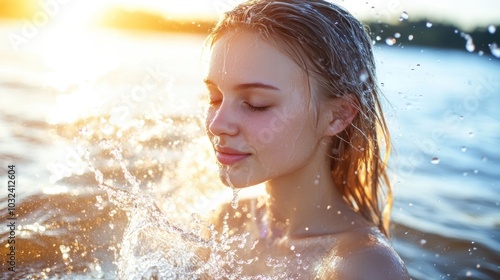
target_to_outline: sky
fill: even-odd
[[[473,30],[476,26],[485,27],[492,25],[500,27],[500,0],[494,0],[411,0],[330,0],[345,7],[356,16],[362,20],[381,20],[385,22],[397,22],[403,12],[407,13],[410,20],[427,19],[431,22],[437,22],[452,23],[464,31]],[[29,14],[35,17],[36,13],[42,10],[51,10],[58,14],[70,14],[69,19],[83,22],[88,21],[112,7],[123,7],[133,10],[142,9],[175,19],[192,20],[216,20],[223,12],[243,1],[239,0],[1,0],[11,6],[20,7],[29,3],[36,3],[35,8],[31,10]]]
[[[380,19],[394,22],[398,20],[403,12],[407,13],[410,19],[418,20],[427,18],[431,21],[442,22],[450,22],[464,29],[471,29],[478,25],[481,26],[496,25],[500,25],[500,1],[496,0],[477,0],[475,1],[465,0],[373,0],[333,0],[333,2],[340,4],[345,7],[353,14],[361,19]],[[242,2],[241,0],[129,0],[106,0],[118,2],[131,7],[141,7],[148,8],[172,17],[185,16],[202,17],[206,18],[217,19],[223,10]]]

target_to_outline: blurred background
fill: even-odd
[[[203,82],[203,40],[222,13],[241,2],[236,0],[190,1],[124,0],[0,0],[0,179],[7,184],[8,165],[16,165],[16,272],[11,272],[6,258],[2,257],[0,275],[5,279],[83,279],[146,278],[174,273],[187,276],[169,266],[166,247],[180,249],[175,254],[184,254],[178,245],[159,243],[167,230],[184,240],[197,232],[192,213],[203,216],[219,201],[231,202],[232,192],[219,185],[213,157],[209,150],[202,123],[205,101]],[[394,147],[390,164],[395,197],[393,213],[392,243],[407,265],[413,279],[500,279],[500,114],[500,14],[500,1],[435,1],[379,0],[375,1],[333,1],[345,7],[369,27],[378,66],[379,84],[386,97],[385,113],[392,134]],[[1,255],[7,256],[10,230],[5,226],[0,228]],[[5,186],[0,192],[2,222],[8,225],[7,190]]]

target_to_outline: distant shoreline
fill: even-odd
[[[421,46],[448,49],[455,49],[483,55],[491,55],[500,60],[500,26],[492,26],[489,31],[487,27],[479,27],[470,32],[463,32],[457,27],[449,24],[435,23],[430,23],[424,20],[416,21],[405,21],[396,24],[392,24],[364,21],[364,23],[370,31],[370,35],[377,44],[384,44],[395,47],[408,46]],[[129,10],[122,8],[116,7],[107,11],[94,21],[93,26],[135,31],[148,31],[178,33],[185,33],[205,35],[212,30],[217,22],[208,20],[190,20],[170,19],[156,13],[139,10]],[[10,14],[5,10],[0,12],[0,19],[8,20],[24,18],[19,11],[12,10]]]
[[[490,44],[500,45],[500,25],[497,31],[491,33],[487,27],[478,28],[472,32],[464,33],[454,26],[445,24],[435,23],[431,25],[426,20],[420,21],[403,21],[396,25],[392,24],[369,22],[364,22],[369,29],[372,38],[380,43],[396,46],[421,46],[460,50],[481,53],[487,55],[492,55]],[[182,21],[165,18],[157,14],[141,11],[129,11],[122,9],[114,9],[106,14],[98,23],[98,25],[108,27],[121,29],[164,32],[208,34],[217,22],[211,21]]]

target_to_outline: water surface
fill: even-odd
[[[201,223],[192,217],[191,212],[203,216],[219,201],[231,201],[231,191],[221,188],[201,123],[204,99],[201,81],[200,53],[203,37],[195,35],[122,33],[110,30],[62,39],[46,30],[15,51],[6,36],[0,36],[0,125],[1,180],[6,181],[7,165],[15,164],[17,169],[18,259],[16,273],[6,272],[7,264],[2,260],[2,278],[92,279],[97,278],[112,279],[124,271],[135,276],[172,272],[168,258],[174,253],[188,261],[195,258],[187,253]],[[498,279],[500,275],[500,188],[500,118],[497,111],[500,105],[500,61],[496,58],[456,51],[376,45],[380,85],[387,98],[385,108],[394,146],[391,164],[395,195],[393,218],[392,243],[405,262],[414,279]],[[186,243],[168,253],[161,237]],[[2,190],[0,216],[5,222],[7,215],[6,191]],[[2,35],[18,30],[16,25],[4,24],[0,29]],[[93,168],[103,175],[102,183],[110,189],[100,188]],[[8,232],[4,226],[0,232],[2,242],[6,243]],[[190,277],[192,271],[174,271]]]

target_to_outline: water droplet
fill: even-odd
[[[396,43],[396,39],[392,37],[388,37],[385,41],[385,42],[388,46],[392,46]]]
[[[481,160],[484,162],[487,162],[488,160],[489,159],[485,156],[483,156]]]
[[[468,174],[467,172],[463,172],[463,176],[465,177],[469,175]]]
[[[413,203],[411,203],[407,204],[411,207],[413,206]]]
[[[421,239],[420,241],[420,245],[425,245],[427,242],[427,240],[425,239]]]
[[[304,230],[309,231],[309,228],[307,227],[304,228],[306,229]]]
[[[472,37],[468,34],[463,32],[460,33],[461,37],[463,37],[466,41],[465,47],[468,52],[473,52],[475,49],[475,45],[474,45]]]
[[[320,181],[320,175],[318,174],[314,180],[314,185],[319,185]]]
[[[376,41],[380,41],[381,40],[381,36],[376,36]]]
[[[472,276],[472,272],[471,271],[467,271],[466,273],[466,277],[471,277]]]
[[[466,152],[467,150],[468,149],[464,146],[463,145],[460,149],[461,152]]]
[[[426,25],[427,28],[431,28],[433,24],[431,22],[427,22]]]
[[[469,134],[469,137],[474,137],[474,132],[469,132],[468,136]]]
[[[79,133],[83,136],[87,136],[89,134],[89,130],[87,126],[82,127],[79,131]]]
[[[476,169],[473,171],[475,175],[476,174],[479,172],[478,169]]]
[[[479,269],[481,266],[480,264],[477,264],[476,267],[477,268]]]
[[[474,44],[472,39],[468,39],[466,42],[466,43],[465,47],[468,52],[474,52],[475,48],[475,44]]]
[[[397,31],[394,35],[395,38],[400,38],[401,36],[402,35],[398,32]]]
[[[409,16],[407,12],[405,10],[400,16],[399,20],[401,21],[408,20],[409,18]]]
[[[295,246],[293,244],[290,248],[290,250],[294,251],[295,250]]]
[[[114,127],[108,124],[100,128],[101,132],[102,132],[107,135],[111,135],[113,132],[114,131]]]
[[[500,58],[500,48],[496,43],[492,43],[490,44],[489,45],[490,50],[492,54],[492,55],[498,58]]]
[[[488,27],[488,31],[490,34],[494,34],[496,31],[496,27],[493,25],[489,25]]]
[[[434,157],[431,159],[431,163],[434,164],[439,164],[440,163],[440,159],[438,157]]]
[[[368,77],[368,73],[365,69],[363,70],[362,70],[359,77],[361,82],[363,82],[367,81]]]
[[[411,41],[415,38],[414,37],[413,35],[409,35],[408,38],[409,41]]]

